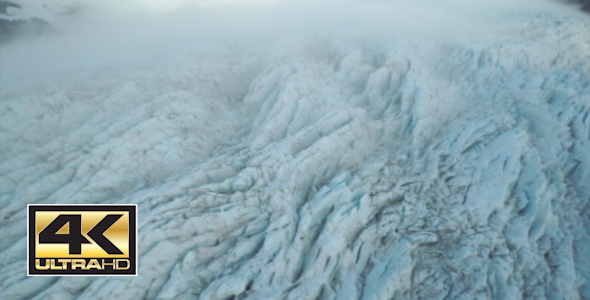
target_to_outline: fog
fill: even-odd
[[[525,10],[562,10],[571,12],[576,9],[545,0],[524,0],[476,1],[456,0],[434,1],[430,0],[414,1],[403,0],[393,1],[368,0],[364,1],[345,0],[299,1],[260,0],[240,1],[150,0],[120,1],[86,1],[76,12],[51,18],[52,33],[41,37],[24,38],[1,48],[0,59],[2,64],[1,81],[4,88],[28,78],[54,76],[62,72],[125,64],[157,57],[172,57],[181,53],[193,51],[228,51],[249,52],[271,51],[276,47],[288,48],[306,39],[320,39],[342,44],[375,40],[392,42],[401,37],[438,39],[473,38],[480,36],[496,34],[496,30],[503,30],[494,17],[496,14],[515,13]]]

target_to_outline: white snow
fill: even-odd
[[[287,38],[254,47],[230,42],[180,51],[142,53],[122,64],[117,57],[90,63],[72,58],[74,67],[36,65],[42,56],[31,48],[51,40],[28,41],[4,47],[0,112],[0,282],[2,299],[416,299],[590,299],[590,18],[573,10],[496,9],[484,17],[493,28],[480,34],[470,30],[456,35],[380,33]],[[139,208],[139,277],[26,277],[26,205],[31,203],[137,203]],[[18,58],[18,53],[30,55],[30,63]],[[56,59],[59,64],[71,53],[61,53]],[[378,10],[380,3],[361,3]]]

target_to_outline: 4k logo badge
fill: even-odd
[[[28,276],[43,275],[61,276],[68,275],[98,275],[102,276],[117,275],[137,275],[137,233],[136,229],[137,213],[137,205],[28,205]]]

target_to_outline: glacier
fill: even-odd
[[[577,10],[507,8],[488,13],[494,29],[482,33],[479,28],[458,35],[377,33],[357,32],[287,38],[262,46],[236,47],[232,42],[161,52],[99,64],[80,62],[78,68],[39,66],[46,56],[77,61],[58,47],[39,54],[30,49],[49,41],[41,38],[3,46],[0,113],[0,299],[17,299],[363,299],[590,299],[590,18]],[[26,204],[77,204],[138,204],[139,266],[138,277],[26,277]],[[361,3],[379,11],[381,3]]]

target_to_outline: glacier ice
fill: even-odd
[[[584,15],[547,12],[528,12],[499,17],[497,35],[425,38],[407,36],[371,41],[340,42],[324,38],[292,40],[262,51],[198,51],[173,57],[159,57],[131,65],[93,67],[49,78],[2,85],[1,112],[0,282],[2,299],[366,299],[590,299],[590,20]],[[27,203],[138,203],[139,212],[139,277],[26,277],[26,207]]]

